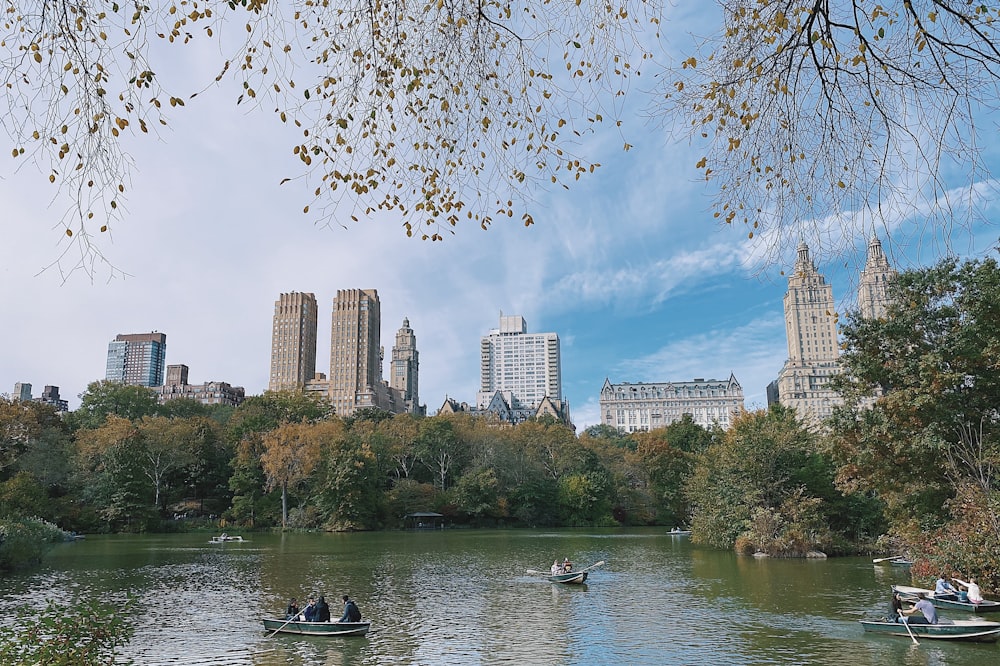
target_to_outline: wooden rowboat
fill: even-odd
[[[269,632],[316,636],[363,636],[369,632],[371,621],[351,622],[321,622],[287,621],[283,619],[269,618],[263,618],[264,629]]]
[[[571,571],[566,573],[558,574],[549,574],[544,577],[550,582],[568,584],[583,584],[587,579],[588,575],[588,571],[581,571],[575,572]]]
[[[244,541],[243,537],[237,535],[231,536],[225,533],[220,536],[215,536],[210,539],[209,543],[243,543]]]
[[[859,620],[865,632],[878,633],[911,638],[915,636],[919,638],[979,642],[996,642],[1000,636],[1000,623],[982,620],[944,620],[935,625],[925,624],[906,624],[881,620]]]
[[[578,570],[554,574],[549,571],[540,571],[528,568],[527,573],[533,575],[538,575],[553,583],[574,584],[582,584],[587,580],[589,571],[604,565],[604,560]]]
[[[928,600],[937,608],[963,611],[971,613],[977,613],[1000,612],[1000,602],[983,599],[978,605],[966,600],[939,599],[935,597],[933,590],[899,585],[892,585],[893,591],[898,593],[903,601],[914,602],[919,594],[923,593]]]

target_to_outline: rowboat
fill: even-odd
[[[580,571],[576,572],[570,572],[558,574],[549,574],[544,577],[550,582],[568,584],[583,584],[587,579],[588,575],[588,571]]]
[[[672,528],[668,533],[669,535],[674,536],[691,536],[691,530],[685,530],[677,528]]]
[[[222,535],[213,537],[210,539],[209,543],[224,543],[235,542],[240,543],[245,542],[241,535],[231,536],[227,534],[223,533]]]
[[[604,560],[578,570],[559,573],[553,573],[550,571],[540,571],[528,568],[527,573],[531,575],[538,575],[553,583],[572,584],[582,584],[587,580],[589,571],[604,565]]]
[[[264,629],[269,632],[316,636],[363,636],[369,632],[371,621],[350,622],[324,622],[288,621],[283,619],[263,618]]]
[[[878,633],[899,636],[906,638],[921,637],[919,638],[979,642],[996,642],[1000,636],[1000,623],[981,620],[943,620],[936,624],[907,624],[882,620],[859,620],[865,632]]]
[[[977,613],[1000,612],[1000,602],[983,599],[978,605],[968,601],[935,598],[933,590],[899,585],[892,585],[893,591],[898,593],[904,601],[913,602],[921,592],[937,608],[965,611],[971,613]]]

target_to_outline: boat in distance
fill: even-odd
[[[544,577],[551,582],[569,584],[583,584],[587,579],[588,575],[588,571],[582,571],[574,572],[570,572],[555,574],[549,574]]]
[[[965,611],[971,613],[977,613],[1000,612],[1000,602],[985,599],[977,604],[967,600],[940,599],[934,596],[934,590],[900,585],[893,585],[892,590],[900,595],[902,600],[912,602],[916,600],[921,592],[936,608]]]
[[[1000,636],[1000,623],[982,620],[943,620],[936,624],[908,624],[880,619],[882,620],[859,620],[865,632],[877,633],[898,636],[909,639],[914,637],[945,640],[979,642],[996,642]]]
[[[289,621],[277,618],[263,618],[263,624],[265,631],[290,634],[316,636],[363,636],[369,632],[371,621],[347,622],[310,622],[294,620]]]
[[[209,543],[228,543],[232,542],[237,543],[243,543],[244,541],[243,537],[238,535],[232,536],[225,533],[219,536],[215,536],[210,539]]]
[[[675,527],[675,528],[671,529],[667,534],[674,536],[691,536],[691,530],[680,529]]]
[[[528,569],[527,573],[531,575],[538,575],[553,583],[574,584],[582,584],[587,580],[589,571],[604,565],[604,560],[578,570],[562,571],[557,572]]]

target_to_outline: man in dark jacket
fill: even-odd
[[[344,612],[339,621],[342,622],[360,622],[362,617],[359,609],[353,600],[350,599],[348,595],[343,595],[344,607]]]

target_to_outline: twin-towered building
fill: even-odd
[[[294,292],[281,294],[274,305],[269,391],[301,389],[323,393],[328,397],[338,415],[349,416],[361,408],[374,407],[396,413],[424,414],[424,408],[419,404],[418,377],[419,362],[415,335],[406,318],[397,333],[392,353],[389,383],[382,378],[383,349],[380,343],[380,300],[376,289],[339,289],[332,303],[331,339],[329,375],[316,372],[317,324],[318,305],[314,294]]]
[[[842,397],[829,386],[830,379],[841,372],[836,311],[832,287],[818,271],[809,254],[809,247],[802,242],[797,249],[797,259],[789,278],[788,289],[784,298],[784,309],[788,357],[776,380],[767,387],[768,403],[776,402],[795,409],[799,417],[812,427],[820,427],[822,421],[832,415],[834,408],[842,403]],[[890,266],[877,237],[873,237],[869,242],[865,267],[860,276],[857,304],[859,314],[867,319],[883,316],[888,303],[888,287],[897,274]]]

